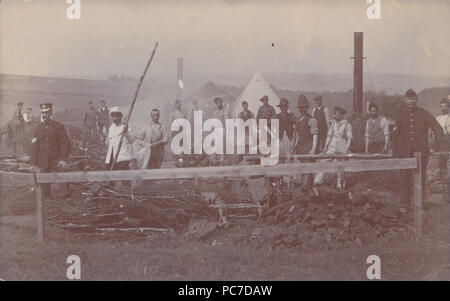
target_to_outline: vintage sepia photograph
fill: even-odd
[[[446,0],[165,0],[0,0],[0,281],[181,281],[170,291],[173,296],[195,296],[199,297],[276,295],[280,291],[272,281],[340,280],[361,281],[450,281],[450,211],[449,202],[450,132],[450,1]],[[203,281],[242,281],[212,287]]]

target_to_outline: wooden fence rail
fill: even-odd
[[[112,171],[93,171],[89,172],[83,171],[78,172],[56,173],[41,173],[36,175],[37,184],[52,183],[87,182],[98,181],[121,181],[167,179],[201,178],[222,177],[237,177],[260,176],[272,177],[279,176],[293,176],[306,173],[329,172],[352,172],[386,170],[414,169],[418,166],[415,158],[397,158],[395,159],[341,161],[285,164],[273,165],[241,165],[233,166],[178,168],[138,170]]]
[[[413,190],[416,232],[416,237],[421,240],[422,234],[422,182],[420,160],[420,154],[416,153],[414,158],[399,158],[368,160],[322,161],[307,163],[282,164],[266,166],[258,165],[247,165],[212,167],[177,168],[161,169],[115,171],[103,171],[54,173],[22,174],[23,178],[27,177],[27,182],[33,180],[36,187],[38,239],[41,242],[45,241],[45,204],[42,185],[48,183],[64,183],[110,181],[125,181],[148,180],[202,178],[239,177],[262,176],[268,177],[289,176],[295,176],[301,174],[323,172],[353,172],[399,170],[413,170],[414,184]],[[3,172],[3,176],[12,174]]]

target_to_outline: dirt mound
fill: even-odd
[[[406,229],[408,224],[406,216],[402,216],[397,207],[387,204],[379,203],[367,197],[354,198],[350,193],[337,193],[329,192],[323,194],[318,198],[305,204],[297,201],[282,203],[278,216],[270,216],[264,219],[263,223],[276,226],[277,231],[270,231],[266,234],[261,233],[261,243],[269,244],[274,248],[282,246],[295,248],[306,251],[310,250],[337,249],[355,245],[363,245],[373,243],[384,236],[398,231],[403,233]]]

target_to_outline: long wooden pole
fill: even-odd
[[[153,50],[149,60],[139,81],[136,88],[133,100],[132,100],[128,114],[126,117],[127,118],[126,122],[124,126],[124,129],[121,135],[119,143],[113,162],[111,166],[111,170],[113,170],[120,152],[121,147],[123,142],[124,136],[128,129],[128,124],[136,101],[144,78],[147,72],[155,54],[156,50],[158,46],[158,42],[156,42]]]
[[[44,197],[42,184],[37,184],[35,187],[36,191],[37,207],[37,232],[38,242],[42,243],[45,242],[46,238],[46,220],[45,222],[46,216],[45,201]]]
[[[34,186],[36,194],[37,222],[37,238],[39,243],[41,243],[45,242],[46,238],[46,231],[45,221],[46,217],[45,206],[45,201],[44,197],[43,184],[38,183],[37,180],[37,175],[35,171],[33,174],[34,182]]]
[[[413,170],[413,198],[414,202],[413,206],[414,208],[414,212],[415,232],[417,240],[421,240],[423,235],[423,213],[422,206],[423,198],[422,200],[423,194],[423,185],[422,168],[427,168],[421,165],[421,153],[417,152],[413,154],[417,161],[417,168]]]
[[[354,32],[354,64],[353,87],[353,108],[354,112],[361,114],[365,112],[363,105],[363,32]]]

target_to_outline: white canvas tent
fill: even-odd
[[[259,100],[265,95],[267,95],[269,99],[269,104],[274,106],[277,112],[279,112],[279,108],[275,106],[279,103],[279,98],[272,89],[262,76],[260,72],[256,72],[255,74],[247,86],[241,94],[236,100],[233,105],[235,117],[242,111],[242,102],[247,101],[249,105],[248,107],[250,111],[254,113],[256,118],[256,116],[258,109],[263,103]]]

